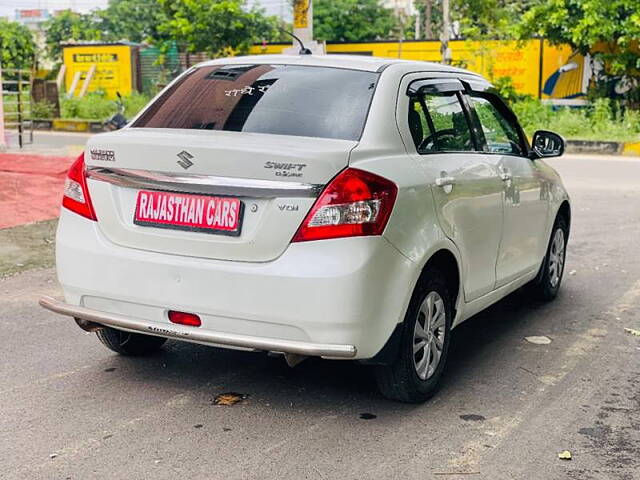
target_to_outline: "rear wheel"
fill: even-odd
[[[119,354],[130,356],[141,356],[153,353],[161,349],[167,339],[165,338],[127,332],[107,327],[96,332],[99,339],[106,347]]]
[[[387,398],[410,403],[424,402],[434,394],[438,386],[448,355],[453,308],[450,294],[443,275],[437,269],[428,269],[413,294],[404,322],[404,326],[398,354],[392,364],[376,367],[376,378],[380,392]]]
[[[568,226],[564,216],[558,216],[554,224],[546,255],[543,262],[540,273],[531,286],[534,294],[540,298],[547,301],[552,300],[556,297],[560,287],[564,271],[568,233]]]

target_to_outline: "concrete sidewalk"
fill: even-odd
[[[55,218],[59,215],[60,206],[65,176],[68,169],[74,158],[70,156],[64,156],[4,153],[0,155],[0,229]]]
[[[82,151],[87,141],[93,134],[81,133],[34,131],[33,143],[27,144],[21,149],[17,145],[17,133],[14,131],[7,131],[7,136],[9,140],[7,143],[7,148],[4,153],[29,154],[64,156],[75,157]]]

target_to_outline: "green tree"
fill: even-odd
[[[31,68],[34,62],[35,48],[35,43],[31,33],[27,28],[19,23],[0,18],[0,64],[3,69],[27,69]]]
[[[78,41],[84,41],[105,40],[107,36],[103,30],[103,22],[98,13],[83,14],[66,10],[46,21],[44,27],[46,34],[46,52],[48,57],[55,61],[61,60],[61,54],[62,50],[61,43],[73,40]]]
[[[520,38],[527,38],[533,35],[542,36],[554,44],[569,44],[582,54],[589,54],[605,68],[597,71],[596,80],[590,91],[592,96],[617,96],[616,87],[622,87],[626,90],[623,96],[631,107],[640,108],[640,51],[638,44],[640,37],[640,0],[548,0],[534,6],[524,14],[519,30]]]
[[[122,40],[139,43],[144,42],[156,43],[166,39],[167,35],[159,32],[157,27],[167,21],[165,11],[161,8],[157,0],[111,0],[107,8],[98,13],[101,23],[100,29],[107,33],[108,39],[113,41]]]
[[[442,13],[441,2],[438,0],[417,0],[413,2],[418,13],[421,24],[420,30],[422,39],[432,40],[437,39],[440,37],[442,25]]]
[[[517,35],[517,26],[522,16],[532,5],[541,0],[521,0],[517,1],[507,0],[451,0],[451,20],[457,24],[457,29],[456,33],[458,37],[480,40],[485,39],[514,39]],[[419,13],[422,26],[423,38],[436,39],[440,38],[442,26],[442,0],[415,0],[415,5]]]
[[[477,39],[513,39],[517,37],[517,26],[524,13],[529,10],[534,3],[538,3],[540,0],[453,0],[452,14],[453,20],[458,21],[460,26],[460,33],[462,37]],[[545,1],[554,1],[552,0],[541,0]]]
[[[267,28],[260,32],[259,39],[260,41],[271,42],[290,42],[292,39],[290,35],[286,32],[293,32],[293,27],[291,23],[285,21],[277,16],[268,16],[265,20],[267,24]]]
[[[158,27],[159,32],[175,42],[183,49],[189,52],[205,52],[215,57],[232,52],[241,53],[246,52],[252,44],[264,38],[270,38],[274,33],[274,24],[263,14],[262,10],[255,8],[247,8],[242,0],[158,0],[165,14],[165,20]]]
[[[397,27],[397,21],[392,10],[383,7],[378,0],[316,0],[313,5],[314,21],[313,25],[315,38],[322,41],[367,41],[390,38]]]
[[[638,47],[640,36],[640,0],[547,0],[534,6],[524,14],[519,30],[520,37],[525,39],[535,34],[544,37],[554,44],[567,43],[583,54],[590,53],[605,61],[608,71],[612,74],[631,74],[638,75],[640,67],[640,57]]]

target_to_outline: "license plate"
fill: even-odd
[[[197,195],[155,191],[138,191],[134,220],[136,225],[202,232],[235,236],[240,235],[242,223],[243,209],[243,204],[239,199],[231,197],[220,197],[204,195]]]

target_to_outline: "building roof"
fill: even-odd
[[[111,42],[101,41],[79,41],[72,40],[68,41],[60,42],[61,47],[77,47],[96,46],[94,47],[103,46],[127,46],[136,47],[141,46],[143,44],[126,41],[115,41]]]

